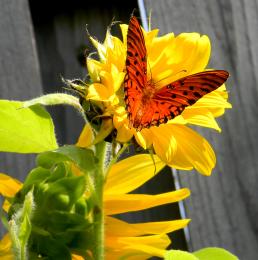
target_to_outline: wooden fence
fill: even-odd
[[[258,167],[258,119],[257,115],[258,87],[258,0],[252,0],[198,0],[194,1],[184,0],[167,0],[163,1],[145,0],[147,12],[152,11],[152,26],[160,28],[163,34],[172,31],[176,33],[196,31],[210,36],[212,44],[212,55],[209,68],[222,68],[228,70],[231,76],[227,84],[233,109],[227,112],[225,116],[219,120],[222,130],[221,135],[211,131],[200,130],[212,144],[217,154],[217,164],[212,176],[207,178],[195,174],[180,172],[181,185],[190,188],[192,192],[191,198],[186,203],[187,216],[192,219],[190,226],[191,249],[195,250],[205,246],[221,246],[235,253],[241,259],[256,260],[258,251]]]

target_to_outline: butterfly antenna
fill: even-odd
[[[161,79],[160,80],[155,82],[154,84],[156,84],[170,77],[171,77],[171,75],[166,77],[165,77]],[[184,72],[185,72],[186,74],[187,70],[182,70],[178,72],[177,72],[174,74],[172,75],[175,75],[179,73]]]
[[[91,36],[89,32],[88,25],[87,23],[85,27],[86,33],[89,39]]]
[[[131,17],[135,16],[135,12],[138,10],[135,8],[133,8],[133,10],[131,14]]]
[[[152,13],[152,9],[150,9],[148,19],[148,31],[151,31],[151,21]]]
[[[115,16],[114,16],[111,21],[110,25],[108,27],[110,31],[112,27],[117,24],[121,23],[121,21],[117,21],[115,20]]]
[[[149,69],[150,71],[151,79],[152,81],[152,73],[150,63],[148,59],[148,57],[146,57],[148,63]]]

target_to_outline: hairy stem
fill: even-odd
[[[98,165],[98,169],[95,172],[94,180],[95,184],[96,200],[96,205],[94,209],[94,223],[95,223],[94,227],[95,243],[93,251],[94,259],[99,260],[104,260],[104,222],[103,201],[104,180],[105,166],[105,162],[107,146],[105,142],[104,141],[102,142],[97,144],[96,147],[96,154],[99,161]]]

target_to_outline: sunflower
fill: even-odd
[[[186,108],[182,114],[164,124],[158,126],[153,126],[148,129],[145,128],[140,131],[130,128],[124,101],[124,79],[125,75],[126,45],[128,25],[122,24],[121,28],[123,40],[111,35],[110,31],[108,30],[103,44],[91,37],[90,38],[98,53],[99,59],[97,60],[91,56],[87,58],[87,66],[91,81],[87,92],[86,99],[100,104],[104,114],[112,117],[114,127],[117,131],[116,141],[123,143],[127,142],[134,138],[141,147],[145,149],[153,148],[158,157],[168,165],[177,169],[190,170],[194,168],[203,175],[210,175],[216,161],[215,153],[207,140],[186,125],[194,125],[211,128],[220,132],[221,130],[217,123],[215,118],[224,114],[226,108],[231,108],[231,104],[227,102],[228,95],[224,84],[216,90],[206,95],[200,99],[193,105]],[[147,52],[147,59],[148,69],[147,73],[148,79],[153,81],[157,89],[180,78],[188,75],[200,72],[205,70],[211,53],[211,47],[209,38],[205,35],[202,36],[197,33],[183,33],[177,36],[171,33],[158,37],[158,28],[147,32],[142,29],[144,35]]]
[[[177,202],[189,196],[190,191],[185,188],[179,190],[156,195],[138,194],[127,194],[146,182],[154,176],[154,173],[159,171],[166,165],[156,156],[154,157],[155,163],[155,167],[150,155],[145,154],[140,154],[120,161],[112,165],[105,183],[103,200],[105,220],[104,218],[105,228],[105,255],[106,259],[117,259],[122,258],[131,259],[146,259],[152,256],[156,256],[163,257],[168,246],[171,242],[167,234],[171,232],[185,227],[188,223],[189,219],[174,220],[158,222],[138,223],[130,224],[124,221],[117,219],[112,215],[130,212],[134,212],[169,203]],[[12,198],[21,189],[22,183],[6,175],[0,174],[0,194],[5,197]],[[9,234],[6,234],[0,243],[0,259],[12,259],[11,244]],[[4,202],[4,210],[7,211],[10,205]],[[82,259],[77,255],[73,255],[73,259]]]

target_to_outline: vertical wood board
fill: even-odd
[[[191,218],[190,229],[191,240],[190,245],[193,250],[208,246],[218,246],[223,247],[233,252],[241,259],[256,259],[258,244],[257,220],[258,212],[258,176],[257,172],[258,160],[258,122],[257,118],[258,84],[257,75],[258,67],[258,2],[254,0],[221,0],[217,1],[207,0],[188,1],[184,0],[179,1],[173,0],[160,1],[146,0],[145,4],[148,13],[152,9],[152,28],[160,28],[161,34],[173,31],[177,34],[184,32],[199,32],[210,37],[212,45],[212,54],[208,68],[227,69],[231,75],[227,85],[233,109],[228,111],[218,121],[223,131],[220,135],[212,130],[198,128],[198,132],[205,136],[213,146],[217,156],[217,163],[212,176],[208,177],[201,176],[196,173],[180,172],[181,186],[188,187],[193,191],[191,197],[186,204],[187,216]]]

